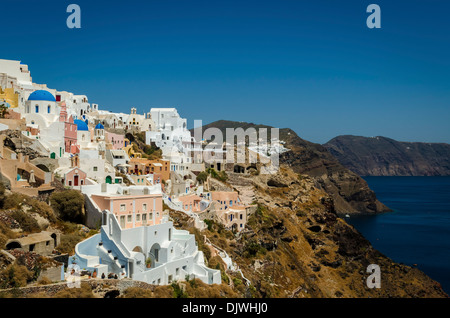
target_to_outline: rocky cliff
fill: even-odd
[[[334,157],[338,159],[341,164],[359,175],[366,176],[450,176],[450,144],[438,143],[406,142],[401,142],[385,137],[366,137],[345,135],[336,137],[331,140],[324,145]]]
[[[245,185],[246,193],[240,194],[246,197],[251,197],[257,206],[256,212],[251,215],[244,231],[235,235],[213,221],[208,222],[208,229],[196,234],[200,249],[204,251],[209,267],[224,269],[218,263],[217,259],[203,242],[203,235],[215,245],[227,251],[242,271],[244,277],[250,281],[250,285],[245,287],[245,282],[238,272],[222,272],[222,281],[240,295],[250,297],[315,298],[440,297],[448,297],[440,285],[417,268],[396,263],[373,248],[370,243],[354,228],[337,215],[332,197],[323,190],[316,187],[314,178],[294,172],[291,168],[283,164],[277,175],[246,175],[229,172],[227,183],[239,191]],[[379,265],[381,272],[381,288],[370,289],[366,284],[368,276],[367,267],[371,264]],[[170,213],[177,227],[188,229],[185,222],[181,222],[183,215]]]
[[[305,140],[301,138],[291,129],[285,128],[279,130],[279,138],[287,143],[285,146],[291,150],[280,155],[280,163],[284,164],[291,168],[294,172],[306,175],[311,177],[316,187],[323,190],[333,198],[335,208],[338,214],[350,214],[355,213],[366,214],[370,214],[390,211],[390,209],[377,200],[375,193],[371,190],[365,181],[355,173],[346,168],[335,158],[329,153],[326,147]],[[273,128],[265,125],[257,125],[250,123],[227,121],[222,120],[203,126],[203,130],[212,127],[219,128],[225,136],[225,129],[241,127],[245,130],[249,128]]]

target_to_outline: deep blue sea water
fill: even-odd
[[[375,248],[388,257],[395,261],[409,265],[415,264],[430,277],[439,282],[447,293],[450,294],[450,177],[364,177],[371,189],[375,191],[378,199],[393,210],[394,212],[371,216],[362,216],[346,218],[347,222],[351,224],[369,240]]]

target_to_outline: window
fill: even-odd
[[[51,113],[51,107],[52,106],[48,105],[47,110],[48,113]]]
[[[126,209],[126,205],[125,204],[121,204],[120,207],[120,211],[125,211]]]
[[[173,275],[169,275],[168,278],[168,282],[169,284],[172,283]]]
[[[140,214],[136,214],[136,221],[139,222],[140,222]]]
[[[37,105],[35,105],[35,112],[38,113],[39,113],[39,106]]]
[[[129,215],[127,217],[127,222],[130,223],[132,222],[132,217],[133,216]]]
[[[94,166],[93,169],[93,171],[98,171],[98,167],[96,166]]]
[[[149,213],[149,219],[153,219],[153,213]]]
[[[179,268],[176,268],[176,276],[179,276]]]
[[[240,218],[242,221],[243,217],[243,214],[240,214]]]
[[[143,211],[147,211],[147,204],[144,203],[143,206]]]
[[[147,222],[147,214],[142,214],[142,222],[145,223]]]

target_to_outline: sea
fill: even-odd
[[[353,216],[345,218],[348,223],[353,225],[363,236],[371,242],[373,247],[396,262],[417,267],[433,279],[440,283],[446,293],[450,295],[450,177],[363,177],[371,188],[376,194],[378,199],[394,211],[387,213],[370,216]]]

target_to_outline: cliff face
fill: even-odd
[[[299,137],[295,132],[287,128],[279,129],[279,138],[287,143],[285,146],[291,150],[280,155],[280,163],[286,165],[291,168],[294,172],[310,176],[313,180],[317,188],[322,189],[333,198],[335,208],[338,214],[352,214],[356,213],[365,214],[370,214],[390,211],[390,209],[377,200],[375,193],[372,191],[364,180],[356,174],[343,166],[337,159],[332,156],[324,146],[306,141]],[[225,128],[232,128],[241,127],[246,130],[251,127],[256,128],[272,128],[269,126],[238,122],[220,120],[204,126],[203,130],[212,127],[219,128],[225,134]]]
[[[219,226],[214,225],[202,232],[215,245],[226,250],[242,271],[245,277],[250,280],[252,288],[245,290],[239,275],[229,281],[234,282],[233,289],[244,295],[258,297],[293,297],[297,298],[322,297],[330,298],[351,297],[448,297],[438,284],[418,269],[395,263],[372,247],[370,243],[353,227],[337,216],[333,200],[326,192],[314,186],[316,182],[313,177],[298,174],[286,165],[282,165],[280,171],[275,175],[246,175],[229,173],[228,183],[237,190],[245,183],[247,191],[252,191],[243,195],[251,196],[258,205],[257,211],[250,216],[245,231],[235,236]],[[367,268],[370,264],[379,265],[381,272],[381,288],[370,289],[366,283],[368,277]],[[209,256],[208,262],[212,266],[214,258]]]
[[[280,133],[280,138],[286,142],[286,147],[292,150],[284,153],[280,156],[280,162],[285,164],[291,168],[295,172],[307,175],[313,178],[316,187],[323,190],[333,198],[335,208],[338,214],[350,214],[354,213],[367,214],[377,213],[390,211],[390,209],[377,200],[375,193],[370,189],[365,180],[339,163],[328,151],[325,147],[302,139],[296,135],[296,133],[289,129],[283,129]]]
[[[346,135],[335,137],[324,145],[334,157],[338,159],[341,164],[359,175],[368,176],[450,176],[450,145],[441,143],[400,142],[386,137],[372,137],[374,138]]]

